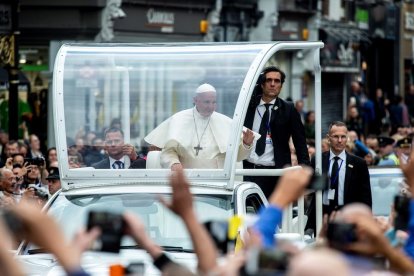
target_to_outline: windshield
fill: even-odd
[[[193,250],[191,239],[181,219],[162,205],[154,194],[121,194],[101,195],[73,196],[65,196],[61,195],[57,197],[48,213],[55,218],[63,230],[65,235],[69,240],[73,238],[76,232],[83,227],[86,228],[88,214],[90,210],[104,210],[116,213],[131,212],[138,216],[144,224],[148,234],[155,242],[161,246],[168,247],[177,247],[186,250]],[[226,220],[233,215],[233,208],[230,195],[195,195],[193,204],[198,220],[202,223],[211,220]],[[121,245],[125,247],[137,245],[131,238],[124,236]],[[168,201],[172,196],[165,194],[163,197]],[[37,248],[31,245],[27,249],[29,250]]]

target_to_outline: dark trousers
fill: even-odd
[[[261,189],[266,197],[268,199],[276,187],[279,176],[244,176],[244,181],[248,181],[256,183]],[[266,166],[256,165],[246,161],[245,160],[243,164],[245,169],[275,169],[275,167],[273,166]]]

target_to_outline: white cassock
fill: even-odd
[[[195,107],[177,113],[163,122],[143,139],[148,143],[162,148],[161,157],[161,166],[165,168],[169,168],[175,163],[181,163],[184,168],[223,168],[228,140],[230,136],[232,119],[220,113],[213,112],[210,118],[201,116]],[[241,142],[239,148],[237,160],[240,161],[248,157],[252,147],[247,147]],[[198,146],[202,148],[197,153]],[[258,139],[256,135],[254,140]]]

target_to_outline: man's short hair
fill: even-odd
[[[340,121],[335,121],[331,122],[331,123],[328,128],[328,134],[330,133],[333,126],[339,127],[343,127],[347,128],[346,124],[344,122]]]
[[[8,141],[6,145],[10,146],[16,144],[17,144],[18,147],[19,144],[17,140],[11,140],[9,141]]]
[[[97,136],[98,137],[93,138],[91,142],[92,147],[93,146],[97,143],[95,142],[99,140],[103,141],[103,139],[102,138]]]
[[[20,153],[14,153],[16,154],[12,154],[11,157],[13,158],[17,156],[20,156],[24,158],[24,155]]]
[[[104,138],[106,139],[107,134],[109,133],[113,133],[120,132],[122,136],[123,137],[124,137],[124,133],[123,132],[120,128],[115,127],[111,127],[107,129],[106,129],[104,133]]]
[[[275,66],[268,66],[270,67],[266,67],[262,72],[259,78],[259,84],[261,85],[265,83],[266,79],[266,74],[270,72],[279,72],[281,76],[281,84],[283,84],[285,80],[286,76],[286,74],[279,68]]]

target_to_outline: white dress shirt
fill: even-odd
[[[251,163],[259,165],[268,166],[275,166],[274,157],[274,149],[273,144],[266,143],[265,152],[260,156],[257,155],[255,151],[257,140],[255,142],[249,157],[247,160]],[[256,109],[252,129],[255,132],[260,133],[260,127],[261,123],[265,110],[265,102],[261,99],[259,104]],[[276,99],[275,99],[268,103],[272,105],[269,106],[269,123],[271,116],[273,109],[274,111],[275,105]],[[273,142],[273,137],[272,140]]]
[[[129,157],[124,155],[121,159],[117,160],[112,158],[113,157],[109,157],[110,165],[110,169],[114,169],[113,166],[113,164],[117,161],[121,161],[124,165],[124,169],[128,169],[130,167],[131,161],[130,163],[130,159]],[[114,168],[117,169],[119,168]]]
[[[346,169],[346,154],[345,150],[338,155],[336,155],[340,158],[338,161],[339,174],[338,179],[338,205],[343,205],[344,203],[344,185]],[[332,174],[331,170],[334,162],[334,157],[336,156],[330,149],[329,162],[328,174],[329,180],[329,185],[330,183],[330,178]],[[329,205],[328,193],[330,188],[328,186],[328,190],[324,191],[323,194],[323,204],[328,205]]]

